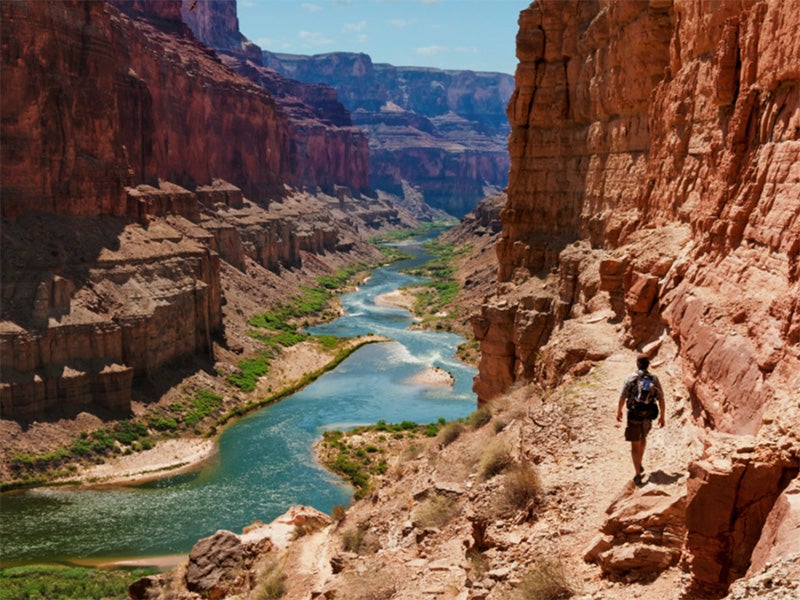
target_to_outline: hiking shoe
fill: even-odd
[[[638,486],[642,484],[643,480],[643,473],[638,473],[640,474],[635,475],[633,479],[633,482]]]

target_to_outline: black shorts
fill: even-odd
[[[640,421],[636,421],[628,420],[625,430],[625,441],[640,441],[645,440],[652,426],[652,421],[648,420]]]

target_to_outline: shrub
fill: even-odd
[[[269,370],[270,362],[266,356],[259,356],[251,359],[241,361],[238,366],[240,373],[230,375],[228,378],[229,383],[237,387],[246,393],[254,390],[256,386],[257,380]]]
[[[496,443],[489,446],[482,458],[479,467],[479,472],[481,479],[486,480],[491,478],[499,474],[509,467],[512,463],[511,455],[507,447],[502,443]]]
[[[492,417],[492,413],[488,406],[480,408],[469,415],[468,420],[468,424],[474,429],[478,429],[490,421]]]
[[[562,563],[558,559],[549,557],[540,557],[533,564],[526,573],[511,598],[522,600],[558,600],[572,598],[574,592],[567,580]]]
[[[430,437],[434,437],[438,434],[439,430],[439,426],[435,423],[429,423],[425,428],[423,432],[425,436]]]
[[[345,519],[346,515],[346,508],[342,505],[333,505],[333,507],[331,516],[335,523],[340,523]]]
[[[87,438],[81,437],[74,440],[70,447],[71,452],[75,455],[81,457],[89,455],[92,451],[91,444]]]
[[[504,497],[506,505],[512,510],[521,510],[527,508],[532,502],[536,502],[542,496],[542,485],[537,470],[532,466],[526,463],[522,463],[514,466],[506,476],[504,483]]]
[[[124,445],[129,445],[140,438],[148,435],[147,427],[143,423],[136,421],[123,420],[116,423],[110,435],[119,442]]]
[[[361,524],[343,531],[342,535],[343,549],[348,552],[352,552],[363,555],[367,554],[371,554],[377,551],[379,547],[378,540],[372,533],[368,531],[365,525]]]
[[[461,421],[454,421],[449,423],[440,430],[439,437],[440,441],[443,446],[447,446],[454,442],[461,434],[465,428]]]
[[[222,403],[222,396],[213,392],[202,389],[197,389],[190,403],[188,410],[183,420],[186,425],[193,425],[217,410]]]
[[[156,573],[155,569],[113,570],[58,566],[37,566],[12,567],[0,570],[0,598],[121,598],[126,598],[128,585],[143,576]]]
[[[159,414],[152,414],[148,416],[148,425],[153,429],[159,431],[173,431],[179,428],[176,419]]]
[[[253,592],[249,597],[253,600],[277,600],[285,595],[287,590],[286,585],[286,581],[287,577],[277,559],[273,559],[266,564],[258,579],[259,582]]]
[[[336,348],[342,339],[335,336],[329,335],[319,335],[321,336],[316,336],[316,338],[324,350],[332,350]]]
[[[420,527],[442,527],[448,523],[458,511],[458,505],[454,500],[445,496],[436,494],[428,497],[423,502],[418,508],[415,515],[415,524]]]

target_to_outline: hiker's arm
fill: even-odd
[[[620,396],[618,404],[618,408],[616,417],[617,421],[622,421],[622,413],[624,405],[625,405],[626,399],[624,396]]]
[[[663,390],[659,382],[657,387],[658,393],[659,413],[659,426],[664,428],[665,424],[665,399],[664,395]]]

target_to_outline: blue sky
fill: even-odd
[[[374,62],[390,63],[399,66],[426,66],[447,69],[468,69],[478,71],[494,71],[513,74],[516,67],[515,40],[519,12],[530,4],[530,0],[238,0],[237,6],[241,33],[268,51],[301,54],[318,54],[338,51],[361,52],[369,54]]]

